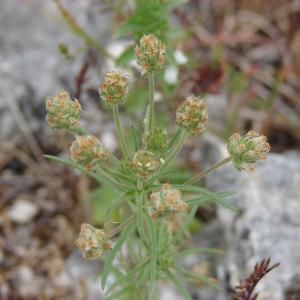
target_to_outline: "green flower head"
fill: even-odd
[[[176,189],[172,189],[169,184],[164,184],[162,189],[160,191],[152,193],[149,201],[151,213],[153,218],[157,218],[162,217],[171,216],[178,213],[186,212],[188,209],[188,205],[182,199],[181,192]]]
[[[109,71],[105,74],[104,78],[104,82],[99,86],[99,93],[101,97],[107,106],[110,109],[113,105],[117,105],[125,102],[127,97],[128,89],[127,85],[128,81],[128,76],[121,73],[117,71]]]
[[[52,128],[61,129],[67,129],[74,133],[78,131],[78,122],[80,115],[81,110],[81,106],[78,100],[72,100],[69,94],[65,91],[62,91],[53,97],[48,97],[46,100],[46,120]]]
[[[81,251],[83,256],[88,259],[95,259],[100,257],[104,253],[112,249],[112,243],[105,232],[102,230],[94,228],[92,225],[85,223],[81,225],[81,229],[78,237],[76,241],[76,245]]]
[[[98,162],[106,160],[109,154],[107,150],[105,150],[100,141],[94,136],[90,135],[84,136],[77,136],[75,141],[72,144],[70,150],[71,157],[75,162],[84,166],[87,170],[93,169]]]
[[[154,34],[150,34],[148,35],[144,35],[140,40],[140,45],[135,47],[135,54],[138,65],[142,68],[142,75],[146,76],[150,73],[160,72],[164,69],[166,60],[165,53],[165,46]]]
[[[267,155],[270,149],[270,147],[267,141],[265,136],[259,134],[254,131],[250,131],[242,138],[239,133],[234,133],[229,139],[227,147],[230,156],[234,166],[240,171],[243,170],[254,171],[254,164],[258,161],[267,159]]]
[[[184,129],[193,136],[196,136],[202,133],[206,128],[207,118],[208,120],[207,111],[207,107],[205,102],[199,97],[194,96],[190,96],[178,107],[176,115],[176,121],[179,126]]]

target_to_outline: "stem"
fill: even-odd
[[[112,109],[113,113],[114,120],[115,122],[116,130],[119,141],[123,154],[126,157],[124,158],[128,158],[128,152],[125,141],[123,132],[121,126],[119,114],[118,107],[117,105],[114,105]]]
[[[173,159],[180,151],[181,150],[183,145],[185,141],[186,136],[186,132],[182,129],[180,129],[180,136],[177,143],[175,144],[173,149],[172,149],[170,153],[166,159],[164,163],[161,167],[159,171],[161,171],[160,172],[166,168]]]
[[[104,183],[105,181],[111,184],[116,186],[117,187],[122,190],[123,189],[131,189],[131,187],[129,185],[122,183],[118,181],[109,174],[98,166],[96,168],[96,174],[102,176]]]
[[[214,171],[225,164],[231,160],[231,159],[229,156],[221,161],[213,165],[207,169],[197,174],[193,177],[187,181],[186,180],[185,184],[189,185],[193,184],[201,179],[210,173]]]
[[[113,237],[121,231],[122,231],[122,229],[132,221],[135,219],[135,213],[133,213],[128,219],[118,226],[112,230],[109,234],[109,238],[112,238]]]
[[[149,105],[148,116],[146,116],[147,120],[146,125],[146,131],[151,131],[153,127],[154,119],[154,73],[150,73],[148,78],[149,86]]]

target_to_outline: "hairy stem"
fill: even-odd
[[[160,172],[165,169],[174,158],[180,151],[181,150],[186,138],[186,132],[182,129],[180,129],[180,135],[178,139],[177,143],[174,144],[174,146],[168,154],[168,155],[164,163],[160,169]]]
[[[185,184],[190,185],[195,183],[210,173],[214,171],[225,164],[231,160],[231,158],[230,157],[226,157],[226,158],[219,162],[215,164],[203,171],[197,174],[193,177],[187,181],[186,180]]]
[[[150,73],[148,78],[149,86],[149,103],[148,116],[145,117],[147,118],[146,121],[147,121],[146,126],[146,131],[150,131],[153,129],[154,117],[154,73]]]
[[[133,215],[130,215],[128,219],[112,230],[111,230],[109,234],[109,238],[111,238],[118,234],[123,228],[135,219],[135,213],[131,214]]]
[[[124,136],[123,131],[121,127],[120,119],[119,115],[118,106],[116,105],[114,105],[112,110],[113,112],[114,121],[115,121],[116,130],[119,141],[123,154],[125,158],[128,158],[128,151],[126,145]]]

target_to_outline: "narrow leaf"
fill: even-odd
[[[235,211],[237,211],[239,210],[235,207],[225,202],[224,201],[220,195],[216,193],[214,193],[201,187],[192,186],[184,185],[172,185],[173,188],[178,189],[182,191],[190,192],[199,193],[209,196],[212,200],[224,207],[227,208],[231,209]]]
[[[150,290],[152,291],[153,288],[155,284],[156,276],[157,256],[157,240],[156,227],[153,221],[147,212],[145,215],[149,229],[150,251]]]
[[[201,281],[213,287],[213,288],[220,289],[219,285],[216,283],[214,279],[207,276],[202,275],[194,273],[191,272],[183,268],[179,267],[175,267],[174,269],[178,272],[182,273],[183,274],[188,277],[193,278],[193,279]]]
[[[182,295],[184,298],[184,300],[192,300],[192,298],[189,293],[187,289],[183,286],[179,278],[177,278],[177,276],[173,274],[169,271],[167,271],[166,274],[169,280],[172,281],[178,290]]]
[[[120,250],[123,244],[133,232],[135,228],[135,223],[130,223],[124,230],[121,234],[115,245],[111,251],[110,251],[106,257],[104,266],[102,274],[101,285],[102,289],[104,289],[106,284],[109,273],[110,273],[113,262],[116,256]]]

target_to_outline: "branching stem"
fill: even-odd
[[[122,128],[121,127],[120,119],[119,115],[118,106],[116,105],[114,105],[112,109],[113,113],[114,120],[115,122],[116,130],[119,141],[123,154],[125,158],[128,158],[129,154],[127,149],[125,140]]]
[[[154,117],[154,73],[150,73],[148,78],[149,86],[149,107],[147,119],[146,129],[147,131],[151,131],[153,129]]]
[[[193,177],[184,183],[187,185],[191,185],[195,183],[201,179],[203,178],[210,173],[214,171],[225,164],[231,160],[231,158],[230,157],[226,157],[226,158],[219,162],[215,164],[203,171],[197,174]]]

